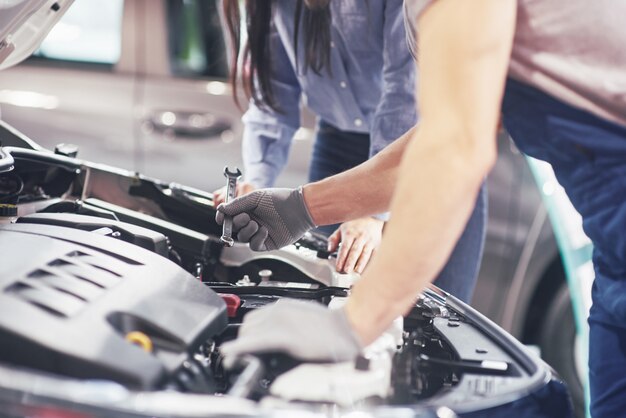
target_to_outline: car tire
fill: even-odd
[[[541,328],[539,341],[542,357],[548,364],[552,366],[566,383],[570,391],[577,418],[585,418],[583,381],[581,377],[582,370],[576,364],[577,359],[576,346],[576,327],[571,300],[567,283],[563,283],[557,292],[550,305],[545,316],[545,320]]]

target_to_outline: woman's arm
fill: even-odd
[[[275,100],[279,111],[275,111],[268,106],[261,108],[251,101],[248,110],[243,117],[244,127],[242,146],[242,151],[244,163],[244,174],[246,181],[250,183],[256,188],[271,187],[286,164],[294,134],[300,125],[300,106],[301,88],[280,36],[274,25],[269,35],[269,49],[272,55],[270,81]]]
[[[416,70],[414,60],[409,50],[406,40],[407,29],[405,28],[403,16],[403,0],[384,0],[382,42],[383,46],[382,53],[383,64],[381,77],[382,81],[381,97],[372,119],[370,138],[370,157],[372,157],[400,137],[417,123],[416,95],[415,89],[416,79]]]
[[[403,19],[403,0],[384,0],[382,10],[382,58],[383,59],[381,97],[372,119],[370,134],[370,157],[374,156],[414,126],[417,120],[416,111],[415,88],[415,65],[406,42],[406,32]],[[379,247],[384,223],[389,217],[388,213],[365,217],[343,223],[339,229],[329,237],[329,251],[334,251],[341,241],[337,258],[337,270],[349,273],[353,270],[361,274],[369,262],[373,253]],[[368,28],[361,28],[364,32]]]

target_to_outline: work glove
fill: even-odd
[[[238,357],[246,354],[274,352],[282,352],[302,360],[336,362],[354,360],[360,353],[363,347],[349,324],[344,309],[329,309],[320,303],[283,299],[274,304],[261,308],[247,314],[239,330],[238,338],[221,346],[221,352],[225,355],[226,361],[231,363]]]
[[[261,189],[218,206],[216,216],[216,221],[219,225],[223,224],[225,215],[233,217],[233,237],[242,242],[249,242],[252,250],[259,251],[274,250],[296,242],[309,230],[316,227],[305,204],[301,189],[271,188],[269,189]]]

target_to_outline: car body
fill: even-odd
[[[0,271],[0,407],[7,416],[151,417],[301,416],[426,417],[497,417],[508,415],[552,418],[574,416],[566,387],[549,366],[483,315],[435,287],[423,291],[408,314],[399,318],[355,361],[332,363],[302,361],[278,351],[243,357],[227,367],[219,347],[235,337],[244,317],[250,312],[285,298],[300,299],[337,309],[343,306],[358,275],[338,274],[333,267],[337,254],[328,254],[325,237],[309,237],[276,252],[256,253],[243,244],[225,248],[220,241],[221,228],[213,221],[215,213],[210,193],[48,151],[2,122],[0,132],[3,145],[0,155],[0,244],[3,260]]]
[[[211,191],[222,184],[221,161],[241,166],[241,112],[231,98],[232,90],[227,81],[227,56],[218,13],[218,2],[170,0],[112,0],[102,4],[84,0],[76,2],[42,45],[38,53],[24,64],[4,72],[0,89],[0,104],[3,119],[52,150],[57,143],[72,143],[80,147],[81,156]],[[311,141],[295,141],[285,175],[294,186],[306,180],[301,167],[306,166],[311,147]],[[195,167],[191,171],[181,167]]]
[[[231,100],[232,87],[227,81],[227,51],[216,2],[169,0],[109,0],[105,9],[87,0],[77,0],[73,8],[75,12],[57,34],[44,43],[38,55],[3,73],[0,79],[0,103],[2,118],[48,149],[54,149],[59,142],[77,144],[82,158],[117,166],[205,190],[213,190],[225,183],[221,172],[224,165],[241,165],[241,112]],[[579,411],[583,400],[581,377],[574,363],[576,330],[561,250],[534,174],[524,156],[517,150],[508,136],[503,132],[498,139],[499,159],[488,179],[489,211],[484,257],[472,305],[524,343],[539,346],[542,354],[569,381]],[[289,164],[279,179],[280,186],[293,186],[304,183],[312,145],[312,122],[309,114],[292,147]],[[82,44],[78,35],[91,37],[100,47]],[[80,19],[101,23],[106,37],[98,32],[99,25],[81,24]]]

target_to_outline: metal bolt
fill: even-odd
[[[239,286],[252,286],[253,284],[250,279],[248,275],[244,275],[242,279],[236,282],[236,285]]]
[[[272,271],[268,269],[264,269],[264,270],[259,271],[258,275],[260,276],[262,282],[266,282],[270,280],[273,274],[273,272]]]

